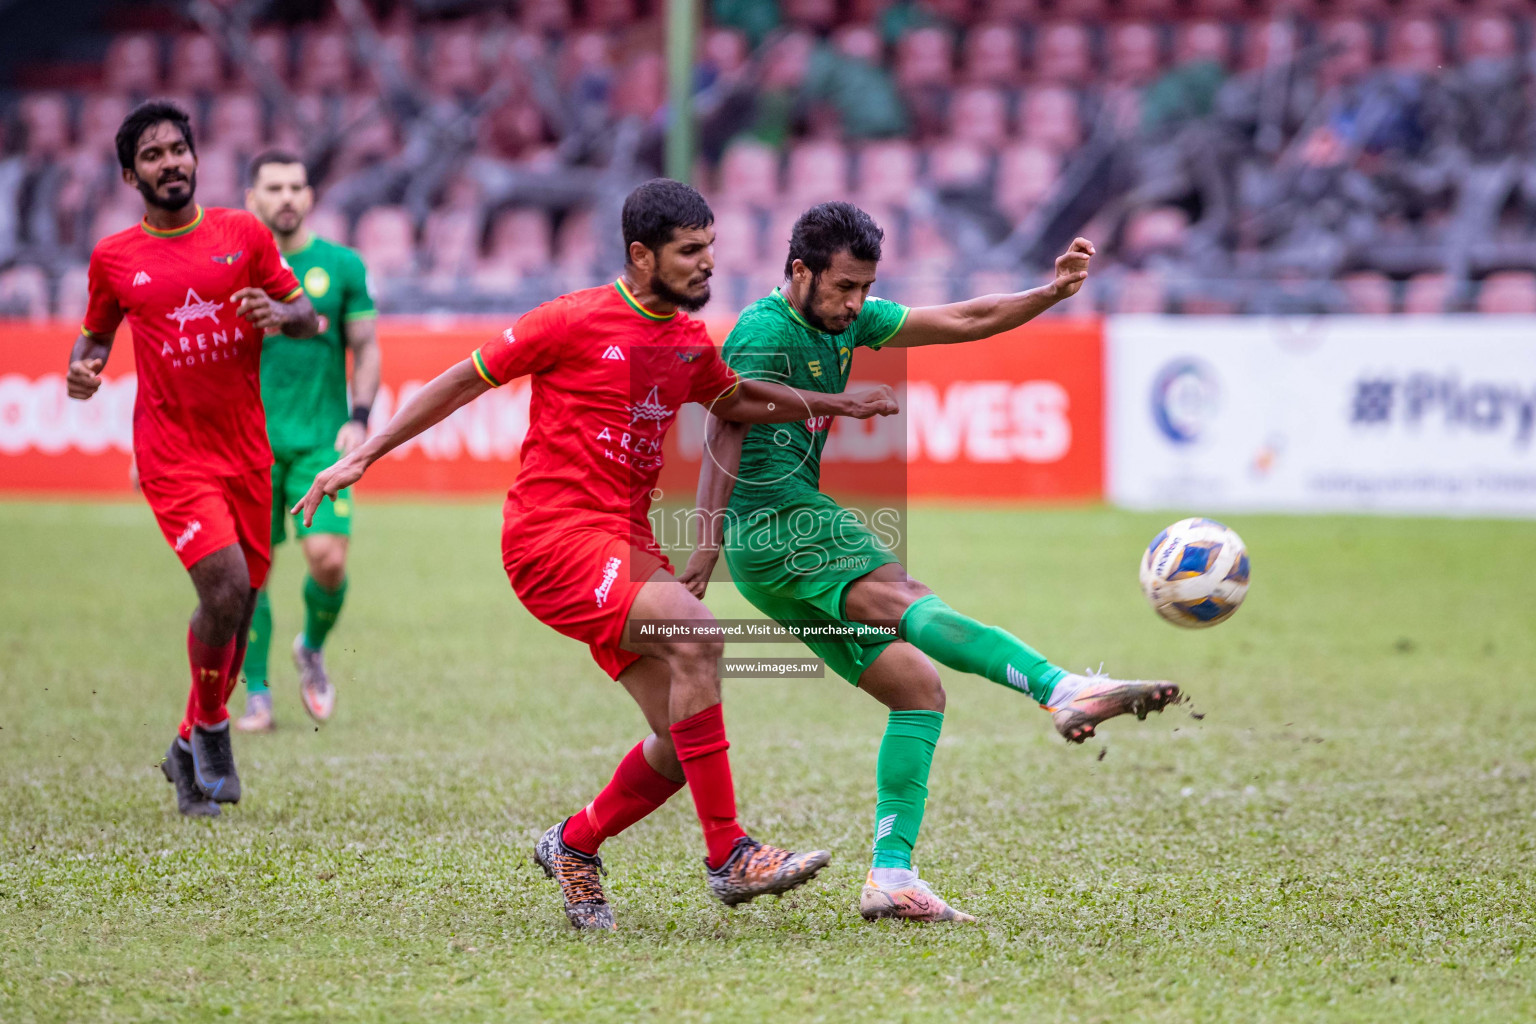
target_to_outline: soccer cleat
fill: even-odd
[[[178,809],[181,814],[191,817],[218,817],[221,812],[216,803],[209,801],[193,779],[194,770],[191,750],[179,738],[173,740],[160,767],[165,777],[175,788]]]
[[[1098,673],[1087,675],[1069,674],[1057,682],[1047,701],[1040,705],[1052,714],[1056,729],[1068,742],[1079,743],[1094,735],[1096,725],[1119,715],[1131,713],[1143,720],[1149,712],[1159,711],[1180,698],[1180,689],[1176,684],[1165,681],[1117,680]]]
[[[707,883],[713,894],[727,906],[748,902],[758,896],[782,894],[809,881],[829,862],[831,854],[825,850],[799,854],[764,844],[744,836],[737,839],[730,857],[720,867],[707,869]]]
[[[563,820],[546,831],[535,845],[534,859],[548,877],[555,879],[561,888],[566,916],[572,925],[579,929],[616,929],[613,912],[603,890],[599,874],[604,873],[601,859],[595,855],[586,855],[563,844]]]
[[[239,731],[249,733],[274,731],[275,727],[273,716],[270,691],[248,694],[245,714],[234,722],[234,728]]]
[[[975,922],[975,917],[951,907],[914,873],[911,881],[897,884],[883,885],[876,882],[872,870],[864,883],[860,900],[860,914],[866,920],[893,918],[926,922]]]
[[[193,727],[190,745],[193,781],[209,800],[219,803],[237,803],[241,795],[241,784],[237,773],[231,745],[230,730],[227,723],[224,727],[210,730],[197,725]]]
[[[300,675],[300,694],[303,705],[314,721],[322,724],[329,719],[334,709],[335,701],[335,690],[329,679],[325,669],[323,651],[307,648],[302,632],[295,639],[293,647],[294,661]]]

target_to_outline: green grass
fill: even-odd
[[[349,604],[329,657],[341,687],[337,720],[317,732],[301,714],[282,642],[299,628],[297,558],[284,548],[274,581],[278,735],[236,740],[247,797],[215,823],[182,821],[155,766],[171,735],[186,692],[183,638],[192,591],[142,505],[0,505],[0,1020],[482,1020],[486,1019],[1212,1021],[1511,1021],[1536,1019],[1536,627],[1536,531],[1527,523],[1239,517],[1256,573],[1247,607],[1217,630],[1184,633],[1161,622],[1142,604],[1133,571],[1140,548],[1172,514],[917,510],[909,567],[955,605],[1010,627],[1061,663],[1183,680],[1203,720],[1182,710],[1106,725],[1098,742],[1069,749],[1023,698],[981,680],[946,675],[950,706],[918,858],[926,878],[982,921],[974,927],[869,926],[855,912],[872,818],[872,773],[883,712],[839,681],[731,681],[726,704],[743,821],[763,839],[833,848],[834,864],[808,889],[729,912],[705,896],[692,808],[680,799],[605,848],[620,933],[575,935],[527,854],[539,831],[585,802],[643,730],[637,712],[576,645],[531,620],[501,575],[495,505],[369,506],[360,513]],[[716,583],[709,602],[722,617],[748,614],[732,587]]]

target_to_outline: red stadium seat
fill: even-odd
[[[917,184],[918,152],[911,143],[901,140],[889,140],[867,144],[860,154],[856,194],[861,205],[882,205],[905,206],[911,202]]]
[[[1461,23],[1458,33],[1458,52],[1462,60],[1506,60],[1514,57],[1519,51],[1514,26],[1508,18],[1494,14],[1480,14],[1466,19]]]
[[[761,269],[761,248],[757,215],[748,207],[737,205],[718,205],[714,207],[716,240],[714,250],[718,270],[725,273],[748,273]]]
[[[1025,143],[1009,147],[1002,155],[998,171],[996,203],[1000,211],[1017,224],[1036,209],[1048,197],[1060,173],[1061,165],[1059,153],[1041,146]]]
[[[439,275],[463,275],[472,272],[480,258],[481,219],[475,211],[470,209],[438,209],[429,214],[424,227],[424,249],[425,261],[433,273]]]
[[[1027,91],[1019,108],[1018,121],[1022,140],[1054,151],[1063,155],[1075,149],[1082,141],[1083,133],[1077,99],[1072,92],[1063,88],[1035,88]]]
[[[345,218],[339,213],[323,205],[316,205],[306,217],[305,226],[312,233],[328,240],[343,244],[350,244]]]
[[[381,279],[386,279],[404,274],[413,269],[415,264],[415,250],[414,229],[408,214],[404,209],[394,206],[376,206],[364,212],[356,225],[355,246],[372,274]]]
[[[72,264],[60,274],[56,287],[56,295],[53,312],[55,318],[69,324],[76,324],[84,319],[89,299],[88,265],[84,264]]]
[[[481,39],[470,27],[455,26],[437,31],[432,35],[427,73],[430,86],[440,93],[456,93],[477,94],[484,88],[486,72],[481,55]]]
[[[1404,289],[1403,312],[1409,314],[1437,314],[1447,312],[1451,296],[1451,283],[1449,278],[1444,272],[1428,272],[1416,275],[1409,279]]]
[[[353,68],[350,47],[346,36],[338,30],[320,30],[307,33],[302,37],[297,70],[297,89],[305,92],[328,93],[343,92],[351,88],[353,77]]]
[[[936,187],[955,189],[975,187],[984,181],[990,168],[990,154],[978,145],[961,142],[946,141],[931,148],[928,155],[927,178]]]
[[[493,260],[513,267],[525,274],[542,273],[553,263],[553,233],[550,217],[542,210],[530,208],[515,208],[501,213],[494,221],[491,238],[491,256]]]
[[[1042,6],[1041,0],[981,0],[982,9],[986,18],[997,21],[1017,24],[1037,21],[1040,17]]]
[[[1232,54],[1231,37],[1226,27],[1216,21],[1196,21],[1180,26],[1175,35],[1174,58],[1176,64],[1185,64],[1197,62],[1213,62],[1225,68],[1230,66]]]
[[[249,157],[264,147],[266,136],[262,106],[258,98],[253,93],[224,93],[215,99],[210,107],[209,126],[211,139]]]
[[[211,141],[199,147],[197,174],[197,198],[204,206],[223,207],[244,207],[245,170],[244,165],[232,149],[222,144]]]
[[[793,203],[806,206],[829,200],[844,199],[848,190],[848,153],[841,143],[828,140],[817,140],[798,144],[791,150],[787,166],[786,185],[786,196]]]
[[[1169,305],[1166,285],[1160,272],[1147,270],[1137,271],[1126,271],[1113,282],[1108,307],[1110,312],[1125,314],[1157,314],[1169,312]]]
[[[947,88],[954,78],[952,41],[947,31],[936,27],[919,28],[902,37],[897,47],[896,80],[905,89]]]
[[[1346,19],[1330,23],[1323,28],[1321,41],[1327,54],[1322,64],[1321,83],[1326,88],[1332,88],[1358,81],[1373,68],[1375,61],[1371,30],[1364,22],[1357,19]]]
[[[783,0],[781,7],[786,25],[796,28],[822,34],[830,30],[837,20],[838,8],[836,0]]]
[[[160,62],[160,45],[155,37],[142,34],[120,35],[110,43],[103,64],[103,84],[107,89],[118,93],[144,95],[157,92],[161,85]]]
[[[1108,34],[1108,78],[1115,84],[1142,88],[1155,80],[1161,68],[1160,43],[1156,30],[1146,22],[1133,21],[1117,23],[1111,27]]]
[[[1135,262],[1157,254],[1174,254],[1183,250],[1188,235],[1189,216],[1182,208],[1165,206],[1138,210],[1131,214],[1126,223],[1121,253],[1129,260]]]
[[[666,100],[667,72],[665,62],[659,53],[649,52],[635,55],[622,70],[613,99],[614,113],[618,116],[635,116],[648,123],[657,117]]]
[[[725,151],[720,172],[720,193],[723,200],[749,204],[761,208],[772,207],[779,199],[778,176],[779,157],[777,151],[763,144],[745,140],[734,143]]]
[[[1344,296],[1346,312],[1356,314],[1384,315],[1393,313],[1395,305],[1394,287],[1390,279],[1381,273],[1365,271],[1347,275],[1338,282]]]
[[[1388,37],[1386,63],[1397,70],[1429,75],[1435,74],[1445,62],[1444,41],[1437,23],[1427,18],[1411,18],[1402,20],[1394,20],[1391,24]]]
[[[612,31],[630,26],[637,20],[636,0],[588,0],[583,6],[587,17],[586,24],[592,28],[603,31]]]
[[[589,210],[577,210],[567,213],[560,225],[556,237],[556,267],[578,279],[589,274],[597,264],[600,253],[598,240],[594,228],[594,218]]]
[[[290,73],[290,54],[288,34],[280,30],[266,30],[254,34],[252,38],[252,58],[263,65],[280,81],[287,81]],[[255,85],[255,78],[243,67],[238,69],[246,82]]]
[[[1278,20],[1249,23],[1244,36],[1244,42],[1240,64],[1244,71],[1256,71],[1272,65],[1277,66],[1285,64],[1294,57],[1300,44],[1297,30],[1290,22]]]
[[[14,317],[39,322],[45,321],[49,315],[49,285],[47,276],[41,268],[33,265],[22,265],[13,267],[0,273],[0,317]]]
[[[1016,86],[1022,79],[1023,63],[1017,30],[1010,24],[994,22],[976,26],[968,33],[965,40],[963,63],[963,78],[971,83],[1009,87]]]
[[[994,87],[974,86],[957,91],[951,101],[949,115],[951,135],[954,139],[995,150],[1005,144],[1008,134],[1008,118],[1007,103],[1001,92]]]
[[[704,62],[718,74],[731,75],[741,70],[748,63],[749,51],[746,37],[736,29],[718,28],[706,32],[703,43],[702,52]]]
[[[563,33],[569,29],[571,20],[571,5],[565,0],[528,0],[518,5],[519,27],[525,32],[542,35]]]
[[[841,27],[833,36],[833,44],[839,54],[847,58],[878,66],[883,63],[883,43],[879,32],[874,26],[866,24],[854,24]]]
[[[69,112],[66,98],[61,93],[45,92],[25,95],[19,106],[20,119],[26,134],[25,153],[32,158],[58,159],[69,147]]]
[[[1093,23],[1107,20],[1111,14],[1108,0],[1056,0],[1051,9],[1053,16],[1058,19],[1082,23]]]
[[[1034,63],[1036,80],[1047,85],[1081,86],[1088,82],[1091,70],[1090,40],[1086,29],[1078,24],[1058,22],[1046,27],[1037,38]]]
[[[178,35],[173,43],[169,68],[171,87],[182,91],[200,94],[214,93],[225,86],[226,73],[223,55],[217,41],[200,32],[191,32]]]
[[[1504,271],[1491,274],[1483,281],[1477,297],[1476,309],[1480,314],[1536,314],[1536,275],[1526,271]]]

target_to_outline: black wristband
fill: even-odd
[[[367,427],[371,411],[371,406],[354,405],[352,409],[351,420],[361,425],[365,428]]]

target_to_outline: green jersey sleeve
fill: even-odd
[[[342,316],[343,322],[376,315],[376,308],[368,289],[366,266],[357,254],[348,248],[341,263],[345,278],[343,294]]]
[[[854,346],[878,349],[888,342],[904,325],[910,311],[908,307],[899,303],[871,296],[867,299],[854,324],[855,333]]]
[[[750,308],[742,314],[722,345],[721,355],[727,365],[741,376],[748,379],[764,379],[787,384],[792,377],[789,356],[784,350],[784,339],[777,323]]]

